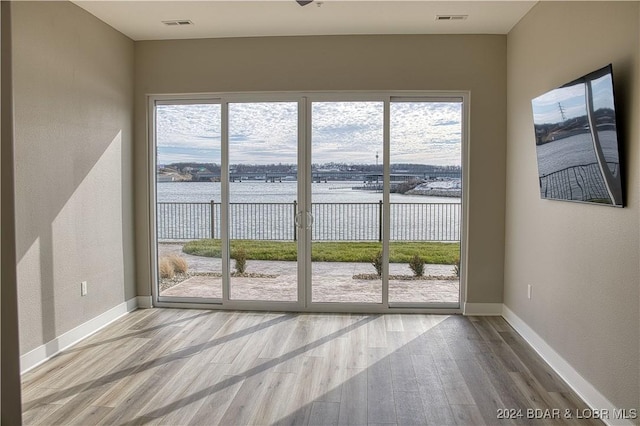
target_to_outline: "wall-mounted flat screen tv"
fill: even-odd
[[[620,207],[624,206],[621,170],[620,145],[616,125],[616,117],[613,86],[612,66],[608,65],[540,96],[532,100],[540,191],[541,198],[600,204]]]

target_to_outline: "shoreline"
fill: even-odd
[[[408,195],[430,196],[437,197],[461,198],[462,192],[460,189],[413,189],[406,192],[405,194]]]

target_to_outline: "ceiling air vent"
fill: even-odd
[[[466,20],[468,17],[468,15],[436,15],[436,21],[455,21]]]
[[[190,20],[170,20],[166,21],[162,21],[162,23],[168,26],[177,26],[194,25],[192,21]]]

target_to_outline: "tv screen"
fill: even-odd
[[[613,85],[612,64],[586,75],[540,96],[532,100],[540,191],[541,198],[601,204],[619,207],[623,206],[623,193],[622,189],[619,142],[616,127],[616,118]]]

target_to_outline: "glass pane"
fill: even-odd
[[[222,291],[219,220],[220,216],[221,108],[219,104],[189,104],[185,105],[160,105],[156,107],[156,147],[157,161],[156,182],[159,297],[208,298],[222,299]]]
[[[379,255],[382,249],[381,235],[382,203],[383,102],[318,102],[312,104],[312,156],[311,177],[312,181],[311,210],[313,216],[312,235],[312,302],[382,303],[382,285]]]
[[[297,102],[271,102],[267,103],[234,103],[229,105],[229,157],[230,189],[229,208],[231,260],[230,298],[236,300],[282,301],[297,302],[297,232],[294,221],[297,208],[297,172],[298,106]]]
[[[461,122],[462,104],[455,102],[397,102],[391,104],[390,117],[390,236],[389,303],[459,303],[459,292],[460,227],[462,183],[461,169],[462,126]]]

